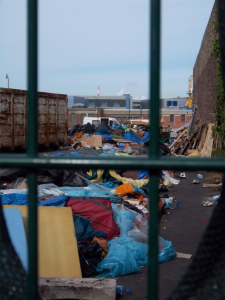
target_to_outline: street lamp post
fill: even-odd
[[[6,74],[6,78],[8,82],[8,89],[9,87],[9,78],[8,74]]]
[[[129,99],[129,121],[130,119],[130,97]]]
[[[97,104],[98,114],[97,114],[99,118],[99,98],[98,98],[94,96],[94,97],[97,101]]]

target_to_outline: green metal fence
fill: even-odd
[[[163,169],[167,170],[171,169],[176,170],[225,170],[225,160],[215,159],[192,159],[170,158],[163,158],[159,157],[158,145],[159,135],[159,104],[160,82],[160,8],[161,0],[151,0],[150,12],[150,31],[151,35],[150,48],[150,117],[151,123],[150,134],[151,138],[150,142],[148,158],[99,158],[87,157],[78,159],[42,157],[37,155],[37,74],[38,70],[37,65],[37,20],[38,10],[37,8],[38,0],[28,0],[28,150],[26,155],[7,155],[1,154],[0,159],[0,163],[1,167],[18,167],[28,170],[29,204],[28,239],[29,270],[28,275],[28,295],[30,300],[37,299],[37,282],[38,278],[37,267],[37,196],[36,173],[39,168],[61,168],[66,166],[66,168],[99,168],[106,169],[107,168],[146,169],[150,170],[150,182],[149,186],[150,208],[150,223],[149,242],[151,246],[149,251],[148,284],[148,299],[154,300],[158,300],[158,179],[159,170]]]

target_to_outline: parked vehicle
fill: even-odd
[[[83,125],[87,124],[88,123],[92,124],[93,125],[98,125],[103,122],[104,119],[105,123],[107,120],[108,126],[112,127],[113,126],[120,126],[120,124],[116,118],[100,117],[84,117],[83,121]]]
[[[0,151],[7,150],[13,150],[18,149],[25,150],[27,147],[27,126],[30,126],[27,123],[27,91],[23,90],[0,88]],[[68,130],[68,107],[67,109],[68,100],[67,95],[61,94],[44,93],[40,92],[38,94],[38,147],[56,147],[62,145],[68,145],[68,138],[67,134]]]

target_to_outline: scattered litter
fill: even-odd
[[[170,183],[173,184],[177,185],[178,183],[179,185],[180,181],[176,179],[175,180],[172,176],[170,179]]]
[[[175,208],[177,203],[175,198],[174,197],[170,197],[166,199],[165,202],[166,208],[170,209],[174,209]]]
[[[206,188],[215,188],[223,186],[222,185],[222,183],[217,184],[203,183],[203,187]]]
[[[196,179],[194,179],[193,182],[193,184],[199,184],[200,181]]]
[[[214,205],[213,204],[213,202],[207,201],[202,201],[201,204],[206,207]]]
[[[215,195],[214,197],[213,195],[213,200],[217,202],[219,200],[220,196],[221,195]]]
[[[179,176],[181,178],[186,178],[186,174],[184,173],[180,173]]]
[[[203,179],[203,175],[202,174],[198,174],[197,176],[199,179]]]
[[[181,253],[176,252],[176,257],[179,258],[183,258],[188,259],[192,258],[192,255],[191,254],[187,254]]]

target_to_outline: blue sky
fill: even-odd
[[[97,95],[97,86],[100,86],[100,95],[116,95],[129,92],[135,98],[143,99],[149,96],[149,1],[145,0],[50,0],[39,0],[39,91],[63,93],[70,95]],[[188,88],[188,77],[192,74],[195,61],[212,8],[214,0],[162,0],[162,48],[161,97],[170,97],[185,96]],[[26,0],[0,0],[0,87],[7,87],[7,82],[5,76],[9,74],[11,88],[26,89]]]

